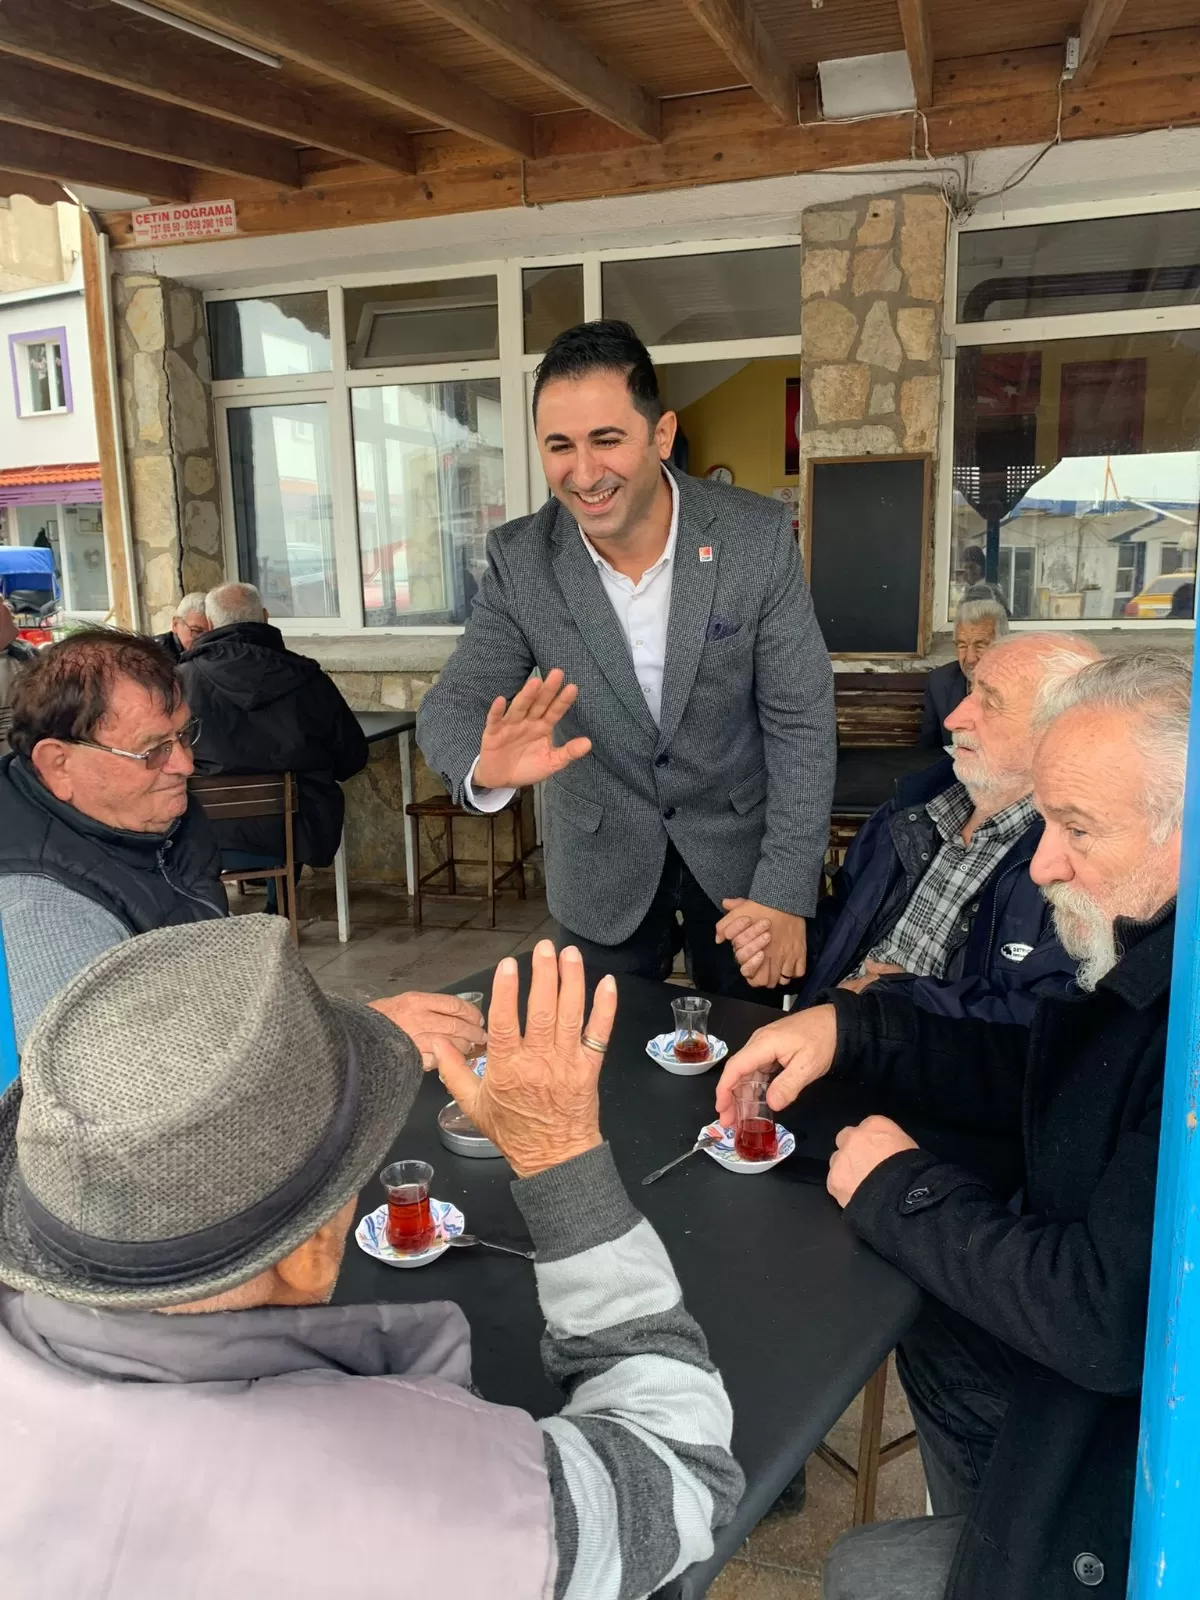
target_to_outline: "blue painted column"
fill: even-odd
[[[7,972],[3,938],[0,934],[0,1093],[18,1076],[18,1060],[14,1021]]]
[[[1196,1600],[1200,1595],[1200,957],[1200,697],[1192,701],[1182,858],[1167,1053],[1132,1550],[1128,1594],[1131,1600]]]

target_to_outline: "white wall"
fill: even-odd
[[[51,288],[0,295],[0,468],[97,462],[98,456],[83,293],[78,268],[72,283]],[[18,415],[8,336],[61,327],[66,329],[66,357],[69,368],[72,410],[24,417]]]

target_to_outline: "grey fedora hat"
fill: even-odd
[[[373,1009],[323,996],[290,941],[284,918],[251,915],[164,928],[121,943],[90,964],[46,1009],[26,1042],[19,1080],[0,1098],[0,1280],[16,1288],[94,1306],[148,1308],[203,1299],[243,1283],[283,1259],[340,1209],[373,1175],[407,1116],[421,1080],[420,1054],[406,1035]]]

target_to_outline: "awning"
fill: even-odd
[[[12,468],[0,470],[0,506],[100,503],[102,499],[99,463],[83,463]]]

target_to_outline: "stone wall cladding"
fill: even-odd
[[[117,276],[113,285],[114,320],[141,627],[153,632],[167,629],[176,602],[184,592],[209,589],[225,576],[207,340],[201,295],[192,288],[150,275]]]
[[[373,743],[368,768],[343,785],[347,808],[346,841],[350,881],[403,884],[405,880],[404,829],[409,824],[404,815],[398,742],[388,739]],[[434,672],[333,671],[329,674],[353,710],[417,709],[438,675]],[[486,861],[486,823],[472,818],[454,821],[455,857]],[[427,872],[445,859],[445,823],[423,820],[421,843],[422,871]],[[419,800],[445,794],[445,785],[429,770],[414,739],[413,762],[414,797]],[[496,825],[496,855],[502,864],[512,860],[512,821],[506,814]],[[535,839],[532,794],[527,790],[522,798],[525,850],[532,851]],[[540,852],[526,863],[526,883],[531,890],[543,887]],[[485,868],[467,866],[458,872],[464,886],[481,889],[486,877]]]
[[[802,394],[801,475],[811,457],[937,452],[941,395],[940,338],[948,213],[940,193],[916,191],[808,208],[802,215]]]

